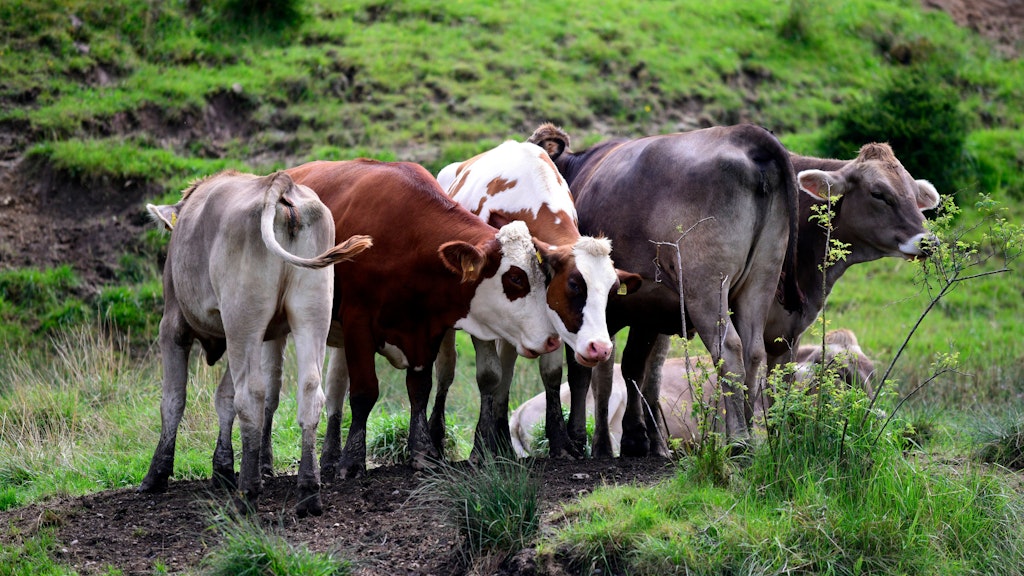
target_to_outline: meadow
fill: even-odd
[[[577,566],[660,574],[685,564],[695,572],[914,573],[1021,573],[1021,544],[997,536],[1022,527],[1024,504],[1014,490],[1020,475],[982,458],[991,441],[1024,444],[1024,276],[1019,272],[1024,191],[1024,68],[1020,59],[999,56],[988,41],[910,0],[816,3],[800,0],[685,2],[565,1],[556,8],[539,3],[335,0],[255,3],[267,11],[245,11],[234,1],[16,0],[0,5],[0,124],[6,171],[31,174],[49,172],[62,184],[106,191],[114,204],[129,182],[146,182],[155,203],[174,203],[187,181],[228,167],[263,173],[309,160],[369,157],[418,161],[433,172],[511,138],[523,140],[540,122],[551,121],[570,131],[576,151],[610,136],[635,136],[742,122],[762,123],[797,153],[851,157],[856,147],[840,137],[854,134],[890,142],[914,177],[931,179],[961,210],[933,225],[960,250],[955,282],[927,263],[887,259],[855,266],[837,284],[824,315],[828,326],[851,328],[879,367],[892,369],[880,409],[899,412],[892,438],[862,449],[877,459],[864,484],[837,495],[819,487],[857,474],[838,460],[812,470],[779,470],[770,462],[724,462],[727,484],[709,483],[685,465],[675,483],[647,492],[637,487],[617,487],[566,510],[568,532],[538,540],[539,550],[577,553]],[[112,263],[116,277],[97,283],[70,258],[0,272],[0,510],[52,498],[138,485],[147,468],[159,430],[160,359],[154,343],[162,305],[159,265],[167,236],[147,230]],[[216,427],[212,398],[221,369],[194,360],[174,479],[207,479]],[[448,409],[464,457],[477,413],[472,345],[459,335],[459,370]],[[274,430],[280,472],[294,472],[299,444],[292,382],[287,379]],[[402,376],[378,359],[382,398],[375,411],[381,431],[408,411]],[[511,396],[513,407],[541,390],[534,364],[521,360]],[[760,500],[768,472],[792,479],[793,487]],[[672,532],[718,547],[718,555],[677,557],[696,545]],[[910,534],[913,541],[869,539],[870,532]],[[907,501],[890,525],[883,510]],[[726,527],[713,533],[707,518],[727,518]],[[953,515],[978,506],[978,514],[953,521]],[[671,519],[656,503],[674,501]],[[6,544],[0,558],[26,550]],[[860,519],[849,511],[870,501]],[[952,544],[990,540],[993,547]],[[820,449],[797,445],[792,455]],[[3,243],[0,256],[19,249]]]

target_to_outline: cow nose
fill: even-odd
[[[601,343],[592,341],[587,348],[587,355],[592,359],[598,361],[603,361],[608,359],[611,354],[611,347],[610,343]]]
[[[544,353],[549,353],[554,351],[558,349],[561,345],[561,341],[559,336],[555,335],[550,335],[545,343],[545,348]]]
[[[927,257],[933,254],[940,243],[939,238],[932,233],[921,238],[918,245],[923,255]]]

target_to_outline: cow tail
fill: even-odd
[[[778,287],[778,295],[780,302],[787,311],[799,313],[806,302],[806,298],[798,283],[798,257],[797,252],[800,208],[799,203],[800,190],[798,184],[795,169],[792,164],[788,150],[773,136],[773,140],[777,149],[774,154],[782,179],[789,225],[788,242],[787,249]]]
[[[317,269],[326,267],[352,258],[373,245],[371,237],[363,235],[355,235],[313,258],[304,258],[290,253],[281,246],[274,233],[274,223],[279,203],[291,208],[291,202],[284,198],[285,193],[293,188],[294,184],[290,176],[284,172],[276,172],[265,190],[260,223],[261,235],[267,249],[290,264],[300,267]]]

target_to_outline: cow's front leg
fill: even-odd
[[[501,364],[496,342],[481,340],[474,337],[473,342],[476,354],[476,370],[477,382],[480,393],[480,412],[474,435],[474,444],[470,458],[472,462],[478,462],[483,459],[485,452],[495,453],[498,449],[497,436],[494,429],[497,425],[496,409],[498,408],[496,400],[501,378]]]
[[[570,391],[570,412],[566,428],[572,452],[585,456],[588,437],[586,427],[587,412],[586,407],[586,398],[591,386],[594,369],[583,366],[576,362],[573,354],[567,347],[566,359],[567,375]],[[610,360],[598,364],[598,370],[608,368],[608,386],[605,392],[604,413],[608,413],[608,403],[607,399],[611,389],[611,371],[614,363]],[[595,446],[599,429],[596,416],[600,409],[600,404],[598,400],[599,391],[595,388],[594,392],[595,404]],[[611,457],[610,437],[607,442],[608,446],[607,457]],[[604,435],[607,436],[607,420],[605,420]],[[601,456],[596,452],[593,456]],[[608,365],[602,369],[602,364]]]
[[[548,441],[549,451],[549,457],[558,458],[581,458],[583,454],[569,438],[562,409],[560,390],[562,381],[562,349],[557,351],[542,355],[539,360],[540,375],[544,387],[545,399],[545,435]],[[565,346],[565,354],[571,354],[571,348]]]
[[[582,370],[592,373],[592,382],[594,401],[594,430],[591,452],[592,458],[614,458],[614,452],[609,423],[609,406],[613,384],[614,374],[614,360],[610,358],[605,361],[599,362],[593,370],[581,367]],[[585,397],[584,395],[583,410],[585,416]],[[574,396],[572,404],[575,408],[576,400]]]
[[[660,406],[660,397],[662,369],[670,348],[670,337],[666,335],[658,335],[653,342],[653,347],[645,363],[643,393],[643,406],[649,445],[649,453],[654,456],[667,458],[671,456],[667,440],[667,427]]]
[[[410,419],[408,445],[412,467],[417,470],[422,470],[436,465],[440,460],[440,453],[434,445],[428,432],[426,409],[432,387],[431,366],[414,366],[407,369],[406,374],[406,382],[410,403]]]
[[[650,450],[646,412],[658,409],[657,399],[651,408],[645,406],[646,400],[640,388],[645,384],[645,366],[654,344],[657,333],[640,330],[635,326],[631,328],[623,354],[621,370],[627,391],[627,403],[622,425],[622,436],[620,446],[620,455],[630,457],[646,457]]]

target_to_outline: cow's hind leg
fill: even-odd
[[[225,318],[225,326],[227,334],[244,334],[242,338],[228,339],[227,346],[229,365],[235,386],[234,404],[237,414],[242,445],[242,455],[236,497],[236,504],[243,512],[253,512],[263,485],[260,470],[260,458],[266,384],[265,376],[262,372],[262,334],[255,334],[236,327],[233,331],[231,319]]]
[[[261,474],[271,478],[274,474],[274,462],[272,440],[273,418],[279,406],[280,393],[282,385],[284,353],[287,338],[282,338],[264,343],[262,360],[263,364],[263,372],[267,378],[267,391],[264,410],[263,430],[261,444]]]
[[[218,385],[215,395],[215,407],[218,417],[219,428],[217,441],[213,456],[213,472],[211,482],[215,489],[221,489],[234,490],[237,486],[237,480],[234,470],[234,452],[232,444],[232,430],[236,414],[234,406],[234,386],[229,366],[225,371]]]
[[[297,391],[298,401],[298,415],[297,420],[301,430],[301,454],[297,480],[298,498],[296,513],[300,518],[309,515],[320,516],[323,511],[320,490],[320,471],[314,454],[318,426],[325,402],[325,398],[322,388],[322,372],[326,347],[327,325],[313,329],[296,322],[294,328],[294,337],[298,369]]]
[[[343,416],[344,401],[349,388],[349,371],[344,348],[329,348],[327,371],[325,380],[326,396],[326,411],[327,423],[320,460],[321,474],[324,479],[335,479],[341,466],[342,451],[341,438],[341,427]]]
[[[173,471],[177,430],[183,415],[186,402],[188,361],[193,339],[189,333],[184,318],[175,306],[167,305],[160,325],[159,338],[163,368],[163,376],[161,406],[161,435],[148,471],[138,489],[139,492],[157,493],[166,491],[169,478]],[[173,295],[168,295],[170,303]]]

